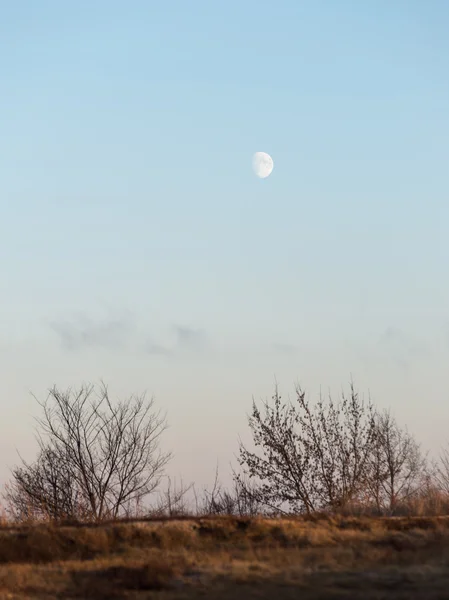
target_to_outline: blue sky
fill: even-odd
[[[16,459],[16,449],[33,456],[32,427],[37,408],[28,391],[42,396],[51,384],[66,386],[105,378],[118,396],[146,389],[167,412],[171,426],[165,442],[174,452],[173,473],[187,480],[209,481],[218,459],[225,476],[237,447],[237,435],[244,435],[252,397],[270,397],[275,376],[287,393],[298,379],[314,395],[330,386],[336,394],[352,375],[358,387],[382,407],[387,405],[431,449],[445,442],[449,415],[447,378],[449,355],[448,204],[449,120],[449,4],[443,1],[302,2],[298,0],[207,2],[30,1],[0,2],[0,249],[2,257],[0,355],[0,397],[2,420],[0,480]],[[270,178],[257,180],[250,166],[255,151],[269,151],[276,165]]]

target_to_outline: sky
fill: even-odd
[[[174,453],[169,474],[200,486],[213,480],[216,464],[225,481],[238,449],[238,438],[248,439],[247,417],[252,401],[271,397],[276,379],[286,398],[298,382],[316,399],[321,389],[338,395],[352,378],[362,394],[381,408],[388,408],[432,453],[448,441],[449,414],[449,236],[449,5],[445,0],[309,1],[120,1],[0,0],[0,312],[0,481],[5,481],[20,452],[27,460],[35,457],[34,420],[40,414],[33,394],[42,399],[54,383],[61,388],[105,380],[114,399],[145,391],[169,418],[163,446]],[[269,152],[275,167],[269,178],[258,180],[251,168],[255,151]]]

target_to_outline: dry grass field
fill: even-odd
[[[0,598],[87,598],[110,598],[180,600],[207,598],[244,600],[254,598],[284,600],[296,598],[311,600],[328,598],[399,599],[418,598],[424,600],[449,598],[449,518],[402,518],[380,519],[318,516],[311,519],[266,519],[208,518],[104,523],[97,525],[37,525],[14,527],[5,525],[0,528]]]

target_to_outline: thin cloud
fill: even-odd
[[[185,325],[173,325],[171,328],[171,342],[163,342],[155,341],[154,338],[149,338],[145,345],[144,350],[147,354],[151,354],[157,356],[174,356],[182,352],[195,352],[200,351],[208,345],[207,337],[202,329],[194,329]]]
[[[117,350],[131,349],[155,356],[172,356],[179,353],[202,351],[208,344],[207,337],[203,331],[183,325],[172,326],[167,332],[169,340],[161,340],[156,338],[137,327],[129,315],[112,318],[95,319],[83,313],[68,318],[46,322],[50,329],[57,337],[65,350],[73,352],[91,348],[99,348]]]
[[[197,352],[202,350],[208,346],[208,342],[206,334],[201,330],[182,325],[175,325],[171,327],[172,337],[171,343],[162,343],[156,342],[152,339],[148,340],[145,346],[145,351],[149,354],[171,357],[183,352]]]
[[[272,344],[271,345],[271,349],[277,353],[280,354],[285,355],[289,355],[289,356],[298,354],[299,350],[297,346],[291,344],[283,343],[274,343]]]
[[[177,342],[177,346],[185,348],[187,347],[191,348],[193,347],[198,348],[204,345],[206,341],[204,332],[200,330],[196,329],[188,328],[190,327],[176,325],[174,328],[176,336]]]
[[[145,352],[148,354],[152,355],[165,356],[169,356],[173,353],[172,349],[162,345],[149,341],[145,346]]]
[[[415,338],[399,328],[392,326],[388,326],[381,336],[378,345],[384,355],[390,360],[394,362],[402,368],[406,369],[415,361],[429,356],[429,350],[426,344],[422,341]]]
[[[84,314],[80,314],[70,319],[49,322],[50,328],[58,337],[62,345],[66,350],[75,351],[85,348],[90,348],[94,347],[120,349],[127,345],[133,328],[131,323],[128,318],[122,318],[95,320]]]

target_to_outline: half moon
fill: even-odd
[[[256,175],[260,178],[266,178],[270,175],[273,170],[274,165],[273,160],[269,154],[264,152],[256,152],[253,156],[253,169]]]

